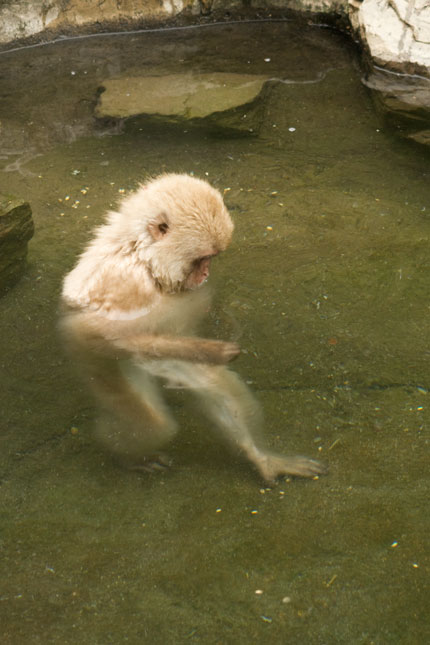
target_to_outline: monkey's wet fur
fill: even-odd
[[[326,472],[325,467],[315,460],[300,456],[282,456],[267,452],[255,439],[263,423],[259,407],[246,385],[227,365],[241,352],[236,343],[197,337],[195,328],[209,309],[209,294],[204,285],[209,276],[211,260],[229,246],[234,226],[220,193],[207,182],[184,174],[165,174],[143,184],[132,194],[123,199],[117,210],[107,212],[106,222],[95,230],[94,236],[63,284],[60,326],[69,355],[77,362],[97,401],[99,409],[96,431],[97,439],[127,468],[148,470],[161,468],[167,464],[159,452],[177,432],[177,426],[162,396],[162,386],[190,389],[199,401],[199,407],[212,421],[234,448],[249,459],[266,482],[272,482],[282,475],[313,477]]]

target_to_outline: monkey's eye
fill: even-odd
[[[162,236],[164,236],[167,232],[169,228],[168,224],[165,222],[158,224],[158,229]]]
[[[198,268],[202,265],[210,261],[211,257],[212,256],[204,256],[194,260],[192,264],[193,268]]]

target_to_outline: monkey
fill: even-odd
[[[169,465],[161,450],[177,433],[177,425],[164,399],[161,386],[188,389],[197,397],[200,407],[229,443],[254,465],[263,480],[271,482],[284,475],[314,477],[325,472],[325,467],[315,460],[300,456],[282,456],[267,451],[256,439],[262,420],[260,408],[247,386],[228,365],[241,351],[235,342],[198,337],[197,326],[208,310],[210,303],[208,291],[204,286],[209,277],[211,261],[230,245],[234,225],[220,193],[206,181],[187,174],[166,173],[140,184],[137,190],[122,200],[117,209],[108,212],[104,223],[95,230],[93,238],[63,282],[60,326],[68,353],[80,366],[95,397],[99,410],[95,433],[102,445],[125,467],[140,470],[156,470]]]

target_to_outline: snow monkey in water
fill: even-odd
[[[61,327],[70,354],[80,365],[98,402],[100,410],[96,431],[100,441],[126,467],[145,470],[165,465],[159,451],[175,435],[176,425],[162,397],[160,382],[172,387],[191,389],[199,400],[201,409],[209,416],[227,440],[253,464],[265,481],[270,482],[283,475],[316,476],[326,469],[317,461],[301,456],[288,457],[270,453],[256,443],[256,435],[261,422],[258,406],[244,383],[226,365],[241,352],[236,343],[202,338],[195,335],[196,325],[208,309],[207,289],[201,288],[208,278],[211,260],[229,245],[233,230],[233,224],[220,193],[205,181],[183,174],[165,174],[140,186],[137,191],[124,199],[117,210],[108,213],[106,223],[100,226],[75,267],[65,278],[62,293],[63,309]]]

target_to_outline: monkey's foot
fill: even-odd
[[[138,463],[128,464],[127,466],[129,470],[140,472],[148,472],[152,473],[166,470],[171,464],[171,460],[167,456],[163,454],[157,454],[145,458]]]
[[[317,461],[303,456],[286,457],[267,454],[259,457],[255,462],[258,469],[263,478],[268,482],[273,482],[279,477],[283,475],[289,475],[313,478],[318,475],[327,473],[327,469],[324,465]]]

